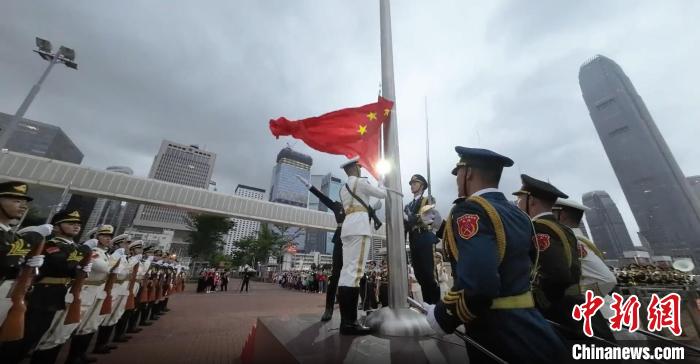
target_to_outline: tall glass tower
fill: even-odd
[[[700,262],[700,206],[690,190],[689,185],[644,103],[629,79],[618,64],[603,56],[596,56],[582,66],[579,73],[579,82],[586,105],[604,148],[640,229],[640,235],[649,242],[655,253],[659,255],[681,256],[690,255],[695,257],[696,262]]]
[[[296,178],[297,174],[307,180],[310,180],[310,171],[313,161],[310,156],[294,151],[290,147],[286,147],[278,153],[273,173],[270,191],[270,201],[273,202],[291,205],[306,208],[308,205],[308,188]],[[286,228],[285,233],[297,246],[300,250],[304,249],[306,237],[306,233],[304,229],[294,227]]]
[[[592,191],[584,194],[582,200],[583,204],[591,209],[585,212],[585,217],[591,232],[592,238],[600,250],[605,253],[606,259],[619,259],[623,257],[623,251],[635,250],[633,244],[621,215],[615,203],[605,191]]]

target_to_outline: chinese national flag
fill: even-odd
[[[392,101],[379,97],[377,102],[359,107],[349,108],[331,112],[320,116],[295,121],[291,121],[283,117],[271,120],[269,126],[272,133],[275,137],[290,135],[305,142],[309,146],[319,151],[334,154],[344,155],[349,158],[359,156],[359,163],[376,178],[380,177],[374,169],[379,157],[380,131],[382,123],[388,119],[393,105]]]

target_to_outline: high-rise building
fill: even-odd
[[[623,251],[634,250],[633,244],[621,215],[615,203],[605,191],[592,191],[584,194],[581,202],[591,210],[585,211],[585,218],[591,233],[593,240],[600,250],[605,253],[605,259],[619,259],[623,257]]]
[[[340,201],[340,191],[344,183],[342,179],[333,175],[330,173],[324,176],[321,182],[321,191],[332,199],[336,201]],[[333,232],[326,232],[325,247],[325,252],[331,255],[334,247],[332,240]],[[318,208],[322,211],[329,211],[325,205],[322,205]]]
[[[216,157],[214,153],[202,150],[196,145],[189,145],[163,140],[158,153],[155,157],[148,177],[154,179],[194,187],[205,189],[209,187]],[[142,227],[150,227],[160,229],[169,229],[179,231],[190,231],[189,217],[186,211],[174,208],[169,208],[152,205],[140,205],[132,225]]]
[[[246,219],[234,218],[233,220],[235,224],[234,228],[226,235],[223,249],[225,255],[230,255],[233,253],[236,243],[245,238],[256,236],[260,229],[260,222]],[[236,188],[234,193],[235,195],[247,198],[261,200],[265,198],[265,190],[258,188],[239,184]]]
[[[286,147],[278,153],[273,173],[270,191],[270,201],[285,204],[306,208],[308,205],[308,189],[295,177],[298,175],[310,181],[310,171],[313,161],[310,156],[294,151],[290,147]],[[298,247],[303,252],[306,238],[305,230],[300,228],[292,227],[285,229],[284,234],[290,238]]]
[[[700,175],[696,175],[698,176],[692,176],[687,178],[690,188],[693,193],[698,201],[700,201]]]
[[[606,153],[629,204],[641,233],[651,245],[655,254],[673,256],[693,255],[700,262],[700,207],[691,192],[688,183],[640,96],[619,65],[604,56],[596,56],[581,67],[579,77],[583,97]]]
[[[83,230],[88,231],[99,225],[105,224],[109,224],[115,227],[115,229],[119,230],[121,221],[120,218],[123,214],[123,205],[121,201],[100,198],[96,200],[94,207],[85,224]],[[111,166],[106,168],[107,171],[126,174],[129,175],[133,175],[133,171],[131,168],[122,166]]]
[[[11,151],[78,164],[82,162],[83,154],[62,129],[56,126],[28,119],[22,119],[19,123],[17,128],[5,147]],[[41,186],[30,186],[30,193],[34,200],[30,206],[36,209],[39,216],[46,217],[50,212],[60,201],[63,190]],[[14,116],[6,113],[0,113],[0,129],[4,131]]]
[[[333,249],[332,237],[334,233],[316,229],[308,229],[306,234],[305,251],[310,252],[316,251],[327,254],[331,254]],[[329,173],[325,175],[311,175],[311,183],[319,189],[323,193],[336,201],[340,201],[340,189],[342,185],[341,179]],[[312,209],[331,213],[325,205],[321,204],[315,195],[309,193],[309,209]]]

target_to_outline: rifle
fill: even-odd
[[[126,310],[130,310],[135,308],[135,297],[133,291],[135,284],[136,278],[138,271],[140,262],[137,262],[134,266],[132,270],[131,275],[129,282],[128,289],[128,295],[126,304],[125,308]]]
[[[140,291],[139,300],[140,303],[145,303],[149,301],[149,292],[150,290],[148,286],[149,276],[151,267],[150,264],[148,269],[144,274],[140,287]]]
[[[106,315],[111,313],[112,309],[112,294],[111,294],[113,287],[115,280],[116,282],[117,275],[116,270],[119,266],[121,262],[122,258],[120,258],[111,269],[105,285],[104,291],[106,292],[106,296],[101,306],[100,315]]]
[[[73,297],[73,299],[68,308],[64,322],[64,325],[68,325],[78,323],[80,322],[80,312],[81,302],[80,295],[84,282],[87,277],[88,273],[81,270],[77,273],[76,277],[73,281],[70,292]],[[83,267],[90,263],[92,258],[92,250],[86,246],[81,246],[83,253],[83,258],[79,263],[79,267]]]
[[[163,295],[163,283],[164,273],[158,272],[155,282],[156,286],[155,289],[155,301],[159,301],[163,298],[162,293]]]
[[[15,341],[24,338],[24,330],[25,316],[27,308],[25,300],[26,293],[30,287],[38,269],[31,267],[25,265],[19,274],[10,293],[12,304],[3,323],[0,327],[0,342]],[[31,258],[38,255],[42,252],[45,240],[39,233],[27,233],[20,237],[31,244],[32,248],[25,258]]]

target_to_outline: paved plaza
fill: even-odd
[[[172,310],[152,325],[137,334],[128,342],[120,345],[108,355],[94,355],[99,358],[98,363],[118,364],[131,363],[166,363],[170,364],[183,363],[236,363],[251,328],[258,316],[276,316],[281,317],[306,313],[317,313],[320,319],[324,305],[324,295],[304,293],[299,291],[284,289],[275,284],[250,281],[250,293],[237,293],[240,286],[240,280],[232,279],[229,285],[229,291],[204,294],[194,294],[195,284],[190,284],[185,292],[176,295],[171,298],[168,305]],[[67,344],[63,354],[67,353]]]

